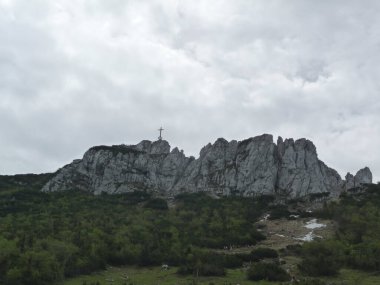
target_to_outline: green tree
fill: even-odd
[[[264,280],[271,281],[289,281],[290,277],[288,273],[283,269],[277,265],[276,264],[268,263],[255,263],[247,272],[247,277],[249,280],[256,281]]]

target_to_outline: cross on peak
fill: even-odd
[[[164,129],[163,130],[162,126],[157,130],[161,133],[160,134],[158,138],[158,140],[162,140],[162,132]]]

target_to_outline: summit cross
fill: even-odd
[[[158,138],[158,140],[162,140],[162,131],[164,130],[161,126],[160,129],[157,130],[161,133],[160,134]]]

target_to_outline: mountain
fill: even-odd
[[[202,148],[199,158],[187,157],[177,148],[171,149],[169,143],[165,139],[152,142],[145,140],[136,145],[98,146],[90,148],[84,155],[82,159],[76,160],[57,171],[53,178],[49,180],[42,190],[46,192],[75,189],[89,191],[95,194],[107,193],[111,194],[138,191],[154,192],[158,195],[169,197],[185,192],[195,192],[204,191],[218,196],[229,195],[253,196],[263,194],[276,195],[288,198],[300,197],[315,193],[324,193],[328,192],[334,197],[339,195],[342,191],[359,186],[366,183],[372,183],[372,174],[368,167],[362,169],[354,176],[348,173],[344,181],[334,169],[328,167],[318,159],[316,148],[312,142],[306,139],[288,139],[284,141],[280,136],[275,144],[272,135],[266,134],[241,141],[228,141],[222,138],[218,139],[214,144],[209,144]]]

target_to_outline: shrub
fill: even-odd
[[[250,255],[251,260],[256,262],[261,260],[265,258],[278,258],[278,254],[277,251],[270,248],[257,248],[252,251]]]
[[[287,218],[291,214],[287,208],[287,206],[283,205],[276,205],[278,206],[274,206],[270,213],[269,219],[272,220],[280,219],[283,218]]]
[[[302,252],[303,260],[299,265],[299,269],[310,276],[333,276],[337,274],[342,264],[342,260],[343,252],[342,246],[337,242],[314,242],[308,243],[303,245]]]
[[[188,275],[193,273],[193,268],[190,267],[185,265],[183,265],[179,267],[177,271],[177,274],[182,275]]]
[[[290,244],[292,245],[287,245],[283,252],[281,252],[285,255],[300,255],[302,251],[302,246],[299,244]]]
[[[226,272],[224,268],[220,266],[212,264],[203,264],[197,269],[199,270],[198,272],[199,276],[225,276],[226,274]]]
[[[231,255],[227,254],[223,256],[223,266],[227,268],[237,268],[241,266],[243,262],[243,259],[239,257],[241,256],[235,255]]]
[[[380,252],[380,242],[368,242],[366,243],[353,246],[347,259],[347,264],[353,268],[358,269],[369,271],[375,271],[380,269],[380,258],[379,260]]]
[[[250,242],[251,244],[255,244],[259,241],[265,240],[266,238],[267,237],[255,229],[252,229],[250,232]]]
[[[168,206],[167,202],[163,199],[157,198],[155,198],[150,200],[145,204],[145,208],[149,208],[159,210],[168,210]]]
[[[288,273],[283,269],[277,265],[273,264],[265,263],[255,263],[247,272],[247,277],[249,280],[256,281],[262,280],[273,281],[289,281],[290,277]]]

